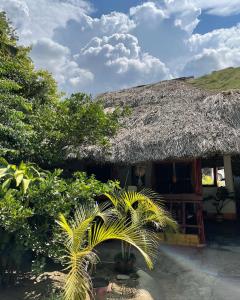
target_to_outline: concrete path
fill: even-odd
[[[155,269],[149,272],[141,256],[137,256],[137,264],[141,270],[138,271],[139,279],[138,289],[143,293],[138,294],[138,297],[126,298],[123,299],[156,300],[240,300],[240,257],[239,248],[212,247],[207,247],[202,249],[183,247],[176,247],[164,245],[160,247],[158,259],[155,264]],[[114,247],[111,246],[111,252],[116,253]],[[110,258],[109,251],[108,254],[108,259]]]

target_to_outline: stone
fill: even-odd
[[[118,280],[129,280],[130,278],[130,276],[122,274],[118,274],[117,277]]]

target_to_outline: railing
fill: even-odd
[[[202,200],[180,199],[176,199],[173,198],[169,199],[165,199],[165,202],[171,213],[178,223],[182,233],[186,234],[195,232],[198,234],[200,243],[205,245],[205,234],[204,230],[203,211],[203,205]]]

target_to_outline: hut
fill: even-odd
[[[214,194],[219,185],[226,186],[230,192],[234,192],[234,186],[232,168],[232,157],[240,153],[240,91],[212,92],[193,86],[188,78],[181,78],[102,94],[97,97],[103,101],[107,112],[126,106],[130,108],[131,113],[122,119],[123,126],[112,140],[110,152],[94,146],[87,148],[70,149],[69,157],[73,158],[86,159],[94,163],[88,165],[88,170],[95,173],[102,180],[109,178],[119,179],[122,185],[129,189],[137,189],[145,186],[153,189],[162,195],[171,211],[178,221],[181,227],[182,238],[178,236],[178,242],[204,244],[205,240],[203,216],[212,217],[216,211],[210,200],[204,203],[203,199],[206,195]],[[230,200],[223,210],[224,218],[229,219],[236,219],[236,202]]]

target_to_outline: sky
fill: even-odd
[[[57,81],[60,89],[68,94],[81,91],[95,95],[102,92],[109,91],[185,76],[200,76],[219,69],[240,66],[240,0],[75,0],[0,0],[0,9],[6,12],[8,17],[17,30],[19,37],[19,43],[27,46],[32,45],[31,57],[36,67],[49,70]]]

